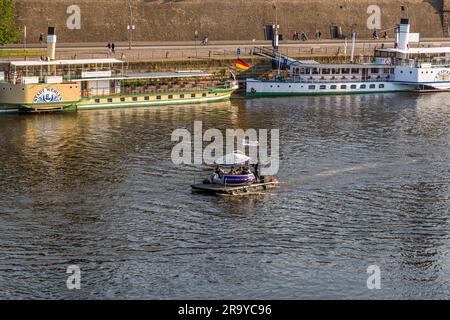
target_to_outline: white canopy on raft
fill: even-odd
[[[251,161],[251,158],[243,154],[239,153],[235,152],[237,153],[232,153],[224,156],[216,160],[215,163],[216,165],[227,166],[242,165]]]

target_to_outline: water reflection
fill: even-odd
[[[447,94],[420,95],[388,94],[239,100],[214,105],[87,111],[75,113],[33,116],[7,115],[0,117],[0,189],[0,285],[3,298],[31,297],[36,298],[396,298],[449,298],[449,174],[450,108]],[[267,195],[245,199],[207,197],[191,193],[188,185],[208,172],[203,166],[174,166],[170,160],[172,131],[180,127],[192,130],[195,119],[203,121],[203,128],[280,129],[282,190]],[[65,268],[70,264],[80,264],[84,275],[84,290],[69,293],[65,288]],[[383,273],[383,291],[373,292],[366,289],[366,267],[372,264],[379,265]]]

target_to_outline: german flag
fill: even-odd
[[[239,59],[238,59],[236,63],[236,68],[243,70],[248,70],[250,67],[250,65],[243,61]]]

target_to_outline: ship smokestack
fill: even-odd
[[[47,56],[49,60],[55,60],[56,52],[56,46],[57,38],[55,34],[55,27],[48,27],[47,44]]]
[[[397,30],[396,41],[398,45],[398,49],[403,50],[408,50],[409,48],[409,42],[410,26],[409,19],[401,19],[400,25],[399,26]]]

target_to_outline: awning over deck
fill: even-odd
[[[406,50],[402,50],[397,48],[393,48],[377,49],[377,51],[384,52],[389,52],[407,54],[445,54],[450,53],[450,47],[428,47],[430,48],[424,47],[420,47],[422,48],[410,48]]]
[[[372,68],[376,68],[380,69],[394,67],[390,65],[380,64],[372,64],[374,63],[366,64],[321,64],[316,63],[314,64],[298,64],[292,65],[292,67],[305,68],[311,68],[332,69],[353,69]]]
[[[92,81],[113,80],[132,80],[147,79],[182,78],[191,78],[208,77],[212,77],[214,74],[200,71],[178,71],[176,72],[166,72],[144,73],[140,73],[124,74],[123,76],[119,76],[92,78],[88,78],[72,79],[72,81]]]
[[[205,77],[212,76],[212,74],[210,73],[205,72],[201,71],[177,71],[173,72],[164,72],[146,73],[142,73],[124,74],[124,78],[134,78],[132,79],[141,78],[151,78],[155,79],[162,78],[180,78],[201,77]]]
[[[59,66],[66,65],[76,65],[99,64],[113,64],[124,63],[120,60],[116,59],[74,59],[72,60],[62,60],[42,61],[38,60],[34,61],[13,61],[9,62],[11,66],[18,67],[23,67],[46,66],[50,66],[57,65],[55,66],[61,65]]]

